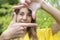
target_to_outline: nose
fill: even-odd
[[[23,16],[23,20],[25,20],[26,22],[27,18],[26,16],[25,16]]]

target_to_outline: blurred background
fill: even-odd
[[[12,20],[12,16],[13,12],[12,6],[17,5],[20,3],[20,0],[0,0],[0,35],[5,29],[6,31],[6,29],[11,21]],[[36,16],[36,21],[38,25],[37,29],[46,28],[50,28],[55,21],[52,17],[52,16],[48,14],[48,13],[41,9],[37,11]],[[49,4],[50,2],[51,5],[59,10],[60,10],[60,0],[44,0]],[[59,35],[60,37],[60,32]],[[59,38],[59,40],[60,40],[60,39]]]

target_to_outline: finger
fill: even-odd
[[[10,24],[12,25],[13,24],[16,22],[16,16],[17,18],[15,11],[13,14],[13,18]]]
[[[29,4],[31,3],[31,0],[25,0],[26,3]]]
[[[32,17],[34,21],[36,19],[36,15],[35,12],[32,12]]]
[[[19,35],[15,35],[17,36],[13,35],[10,39],[20,38],[22,36]]]
[[[13,35],[12,38],[19,38],[24,36],[26,34],[16,34],[18,35]]]
[[[14,35],[16,35],[25,34],[26,32],[22,30],[17,31]]]
[[[30,3],[32,1],[30,0],[20,0],[20,3]]]
[[[23,5],[18,5],[16,6],[11,7],[14,9],[19,9],[25,6]]]
[[[28,6],[28,4],[32,1],[28,0],[20,0],[21,4],[25,4],[23,5]]]
[[[21,5],[25,5],[23,6],[28,7],[28,3],[24,3]]]
[[[13,18],[8,27],[9,29],[11,26],[12,25],[15,23],[16,23],[16,13],[14,11],[13,15]]]
[[[16,16],[17,18],[15,11],[13,14],[13,20],[16,21]]]
[[[19,26],[23,26],[24,27],[25,26],[30,27],[34,27],[35,26],[36,28],[37,24],[35,23],[16,23],[13,25]]]
[[[20,0],[20,3],[25,3],[25,0]]]

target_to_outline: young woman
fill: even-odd
[[[15,19],[13,18],[13,20],[12,23],[9,25],[8,30],[5,31],[5,32],[3,32],[1,37],[2,39],[1,40],[19,40],[21,37],[24,40],[24,37],[25,37],[26,33],[28,33],[28,35],[30,39],[32,38],[32,40],[35,40],[36,39],[37,40],[37,35],[36,35],[36,24],[34,24],[35,23],[35,20],[32,19],[32,11],[28,8],[25,7],[24,8],[18,9],[15,10],[15,14],[16,14],[16,16]],[[19,35],[20,38],[17,37],[18,36],[18,34],[21,34]],[[15,15],[12,16],[14,17]],[[9,38],[12,37],[12,38]],[[14,39],[11,39],[14,38]],[[13,21],[15,21],[13,22]],[[15,22],[17,22],[15,23]],[[31,23],[33,23],[31,24]],[[29,26],[29,25],[31,25]],[[17,29],[17,28],[19,28]],[[9,31],[11,31],[9,32]],[[33,33],[33,32],[35,32]],[[14,33],[16,33],[14,34]],[[15,35],[13,36],[13,35]],[[28,24],[28,25],[27,25]],[[33,24],[33,25],[32,24]],[[14,26],[15,25],[15,26]],[[12,28],[11,28],[12,27]],[[13,28],[14,27],[14,28]],[[7,36],[6,36],[7,35]],[[10,35],[11,35],[11,36]],[[6,36],[6,37],[5,36]],[[10,36],[10,37],[9,37]],[[4,37],[5,37],[5,38]]]
[[[41,30],[39,30],[39,33],[40,35],[36,37],[38,37],[38,40],[59,40],[56,38],[58,38],[56,33],[60,30],[60,17],[59,19],[60,15],[60,11],[53,7],[49,4],[48,5],[45,1],[39,0],[32,0],[34,1],[30,0],[30,4],[29,4],[26,2],[28,5],[28,6],[32,11],[33,16],[32,16],[34,20],[35,18],[35,13],[38,8],[39,10],[39,6],[40,7],[51,15],[56,21],[56,22],[51,29],[43,29],[43,31]],[[18,9],[22,6],[18,5],[20,6],[15,6],[14,9]],[[37,3],[36,5],[35,7],[35,3]],[[38,35],[38,31],[37,34]],[[27,1],[28,0],[26,0],[26,1]],[[25,6],[26,6],[26,5],[25,4]],[[38,6],[38,7],[37,8],[37,6]],[[48,32],[48,30],[49,30],[49,31]],[[41,32],[40,33],[40,31],[41,31]]]
[[[35,23],[36,20],[33,20],[32,16],[32,12],[29,8],[23,7],[25,8],[17,9],[15,10],[16,16],[16,22],[19,23]],[[27,32],[28,34],[29,39],[36,40],[37,40],[36,27],[30,27],[22,26],[24,27],[20,27],[22,28],[21,31],[22,33],[20,34],[24,34],[21,36],[23,36],[23,40],[26,34]]]
[[[24,27],[22,27],[22,29],[21,29],[21,33],[22,31],[24,32],[24,35],[22,35],[22,37],[20,38],[20,40],[58,40],[58,35],[57,32],[59,31],[59,26],[57,22],[56,25],[54,24],[52,28],[45,28],[45,29],[40,29],[39,31],[38,29],[36,30],[36,27],[26,27],[24,26]],[[17,19],[16,22],[18,22],[18,23],[35,23],[35,20],[33,20],[33,18],[32,18],[32,12],[31,9],[25,7],[24,8],[16,9],[15,12],[17,16],[16,18]],[[23,30],[24,30],[24,31]],[[23,33],[22,33],[23,34]]]
[[[44,1],[43,1],[41,6],[42,8],[43,9],[48,12],[49,12],[50,16],[51,14],[52,16],[56,21],[55,26],[54,24],[52,28],[48,28],[37,30],[36,30],[35,34],[33,30],[32,29],[33,32],[33,36],[32,34],[29,38],[29,32],[27,31],[25,32],[24,30],[24,35],[21,37],[25,38],[22,40],[31,40],[29,39],[34,40],[58,40],[58,35],[57,37],[58,34],[57,33],[60,29],[60,17],[59,19],[60,15],[60,11],[50,5],[49,5]],[[23,17],[24,17],[22,14],[21,19]],[[26,30],[28,27],[25,28],[25,29]],[[28,32],[27,34],[25,33]],[[18,9],[20,9],[19,7]],[[32,28],[34,28],[33,26]],[[21,38],[19,39],[21,40]],[[14,14],[14,16],[15,16],[15,15]],[[26,16],[26,15],[25,14],[25,16]],[[19,19],[19,18],[18,17],[18,19]],[[23,19],[24,19],[25,18],[23,18]],[[23,21],[23,20],[22,19],[22,21]],[[17,22],[18,22],[18,21],[17,20]],[[21,22],[21,21],[20,20],[20,22]],[[24,27],[23,26],[23,28],[24,28]],[[31,34],[31,33],[30,32],[30,34]]]

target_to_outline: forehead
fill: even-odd
[[[21,12],[23,12],[28,13],[28,11],[29,13],[28,8],[22,8],[18,11]]]

